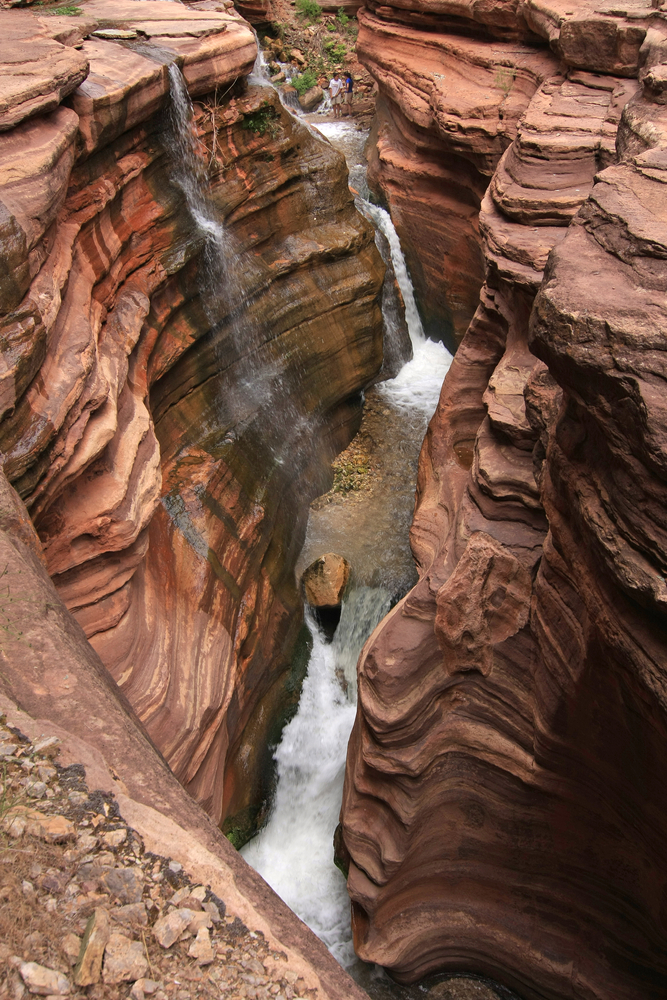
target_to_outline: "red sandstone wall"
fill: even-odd
[[[531,93],[478,213],[486,273],[479,304],[452,365],[423,447],[412,540],[421,580],[372,636],[359,663],[359,711],[350,746],[342,816],[357,952],[407,982],[440,968],[489,974],[526,997],[587,1000],[657,1000],[667,992],[667,876],[664,763],[667,758],[666,642],[664,592],[665,433],[664,408],[667,219],[663,82],[667,36],[662,12],[601,13],[584,4],[546,9],[535,3],[514,8],[516,21],[549,42],[552,68]],[[459,47],[461,32],[487,53],[505,4],[487,8],[424,4],[413,8],[429,47],[435,33]],[[414,77],[405,72],[402,85],[389,73],[384,89],[394,104],[414,102]],[[382,7],[380,14],[399,38],[407,10]],[[376,29],[368,15],[367,52]],[[448,230],[444,213],[432,225]]]
[[[238,15],[154,2],[89,0],[81,17],[43,17],[20,11],[0,15],[17,72],[5,102],[0,167],[3,252],[8,265],[0,290],[2,352],[0,438],[6,473],[24,499],[39,533],[50,573],[64,600],[175,772],[217,821],[232,816],[247,829],[266,791],[263,759],[248,760],[246,740],[265,746],[286,705],[285,687],[301,610],[292,570],[305,528],[308,498],[319,491],[328,458],[351,437],[358,414],[358,392],[377,374],[382,358],[379,295],[383,271],[370,226],[355,211],[342,158],[286,115],[273,92],[243,85],[257,52],[252,31]],[[195,130],[211,198],[243,262],[243,293],[235,277],[207,260],[202,237],[173,178],[178,166],[170,149],[169,76],[160,51],[178,60],[196,105]],[[137,35],[127,46],[91,33],[111,28]],[[234,322],[244,293],[243,326]]]

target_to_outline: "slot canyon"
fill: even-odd
[[[662,0],[343,0],[79,0],[0,0],[0,996],[258,1000],[655,1000],[667,998],[667,250],[667,11]],[[335,80],[346,75],[355,98],[340,106]]]

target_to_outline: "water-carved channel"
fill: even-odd
[[[334,551],[345,557],[352,567],[351,582],[343,602],[341,617],[332,642],[328,641],[310,616],[307,620],[312,639],[312,651],[298,711],[284,731],[276,753],[278,781],[273,808],[266,826],[242,851],[245,858],[328,946],[340,963],[354,971],[355,958],[351,940],[349,902],[344,877],[334,865],[332,843],[340,809],[347,742],[356,712],[356,663],[363,644],[390,607],[415,581],[416,575],[407,540],[413,505],[418,452],[452,355],[440,344],[425,339],[398,238],[387,212],[369,203],[362,154],[366,135],[345,122],[321,123],[318,127],[346,156],[359,209],[376,225],[379,246],[400,289],[404,317],[396,315],[396,296],[384,294],[383,311],[389,351],[399,356],[399,326],[406,323],[412,356],[393,377],[370,389],[360,434],[370,440],[376,477],[368,490],[357,495],[327,497],[331,502],[315,503],[310,515],[306,540],[297,567],[297,574],[322,553]]]

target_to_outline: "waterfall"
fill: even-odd
[[[326,523],[314,540],[311,536],[312,514],[305,549],[310,553],[305,561],[332,548],[344,555],[346,541],[354,549],[352,585],[343,603],[340,623],[330,646],[311,620],[307,621],[314,645],[297,713],[286,728],[275,752],[278,781],[272,812],[264,829],[240,851],[245,858],[324,942],[343,966],[351,967],[355,962],[351,939],[349,900],[343,876],[334,865],[332,840],[341,803],[347,745],[356,710],[356,662],[365,641],[390,608],[390,597],[405,589],[405,540],[414,501],[414,477],[411,488],[402,495],[393,487],[379,499],[383,511],[371,510],[365,522],[352,521],[333,530]],[[413,477],[417,454],[452,356],[442,345],[425,339],[402,249],[389,214],[358,195],[357,204],[381,231],[389,244],[392,263],[405,305],[407,323],[414,354],[393,380],[382,383],[375,389],[396,421],[396,437],[392,450],[404,470],[406,455]],[[350,144],[361,154],[361,144],[352,124],[339,122],[319,124],[318,129],[335,142],[347,138],[339,147],[349,154]],[[368,192],[361,167],[350,162],[351,175],[360,192]],[[415,568],[408,550],[409,574]]]
[[[174,164],[171,181],[183,192],[190,215],[199,229],[218,256],[224,257],[226,249],[224,228],[209,203],[206,195],[208,184],[203,161],[197,150],[197,142],[193,128],[193,107],[182,72],[173,61],[169,66],[171,104],[169,112],[171,123],[170,143]]]
[[[356,663],[365,639],[389,610],[389,594],[381,588],[362,587],[353,591],[343,605],[341,618],[333,643],[328,645],[312,620],[307,620],[313,643],[308,672],[303,687],[298,712],[285,729],[276,752],[278,786],[269,825],[241,851],[242,855],[324,942],[342,965],[349,966],[354,960],[350,931],[349,902],[344,878],[332,861],[332,836],[338,820],[342,791],[347,744],[357,708],[349,685],[346,694],[341,683],[343,676],[356,686]]]

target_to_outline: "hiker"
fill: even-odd
[[[335,118],[339,118],[341,115],[341,107],[343,100],[343,91],[344,85],[343,81],[339,79],[339,75],[338,71],[335,71],[332,78],[329,83],[329,89]]]
[[[351,73],[347,71],[344,86],[344,110],[346,115],[350,115],[352,112],[353,90],[353,79]]]

